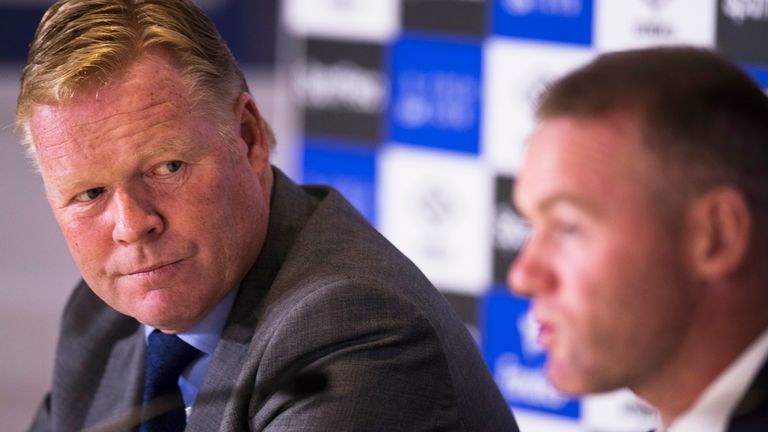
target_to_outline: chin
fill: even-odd
[[[574,371],[567,366],[563,367],[551,362],[547,362],[546,369],[548,379],[555,389],[566,395],[576,396],[594,392],[583,378],[574,373]]]
[[[189,324],[190,320],[183,317],[173,316],[175,317],[170,317],[167,315],[160,316],[148,315],[141,318],[136,317],[137,320],[144,324],[168,333],[179,333],[188,329],[193,324]]]
[[[189,314],[179,308],[178,302],[159,300],[161,301],[148,302],[146,301],[138,307],[133,309],[133,313],[128,314],[143,324],[165,331],[175,332],[185,330],[188,322],[192,321]]]

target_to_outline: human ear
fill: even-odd
[[[269,142],[265,124],[260,115],[252,96],[246,92],[242,92],[238,97],[235,104],[235,118],[239,123],[238,139],[245,143],[247,147],[247,153],[249,161],[252,167],[259,172],[269,165]]]
[[[725,278],[737,271],[744,261],[748,250],[752,227],[752,218],[743,194],[731,187],[723,186],[708,191],[695,199],[689,208],[688,221],[691,235],[689,245],[689,251],[694,272],[700,277],[710,280]]]

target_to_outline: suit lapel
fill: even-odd
[[[117,342],[114,347],[105,367],[104,373],[95,394],[86,418],[86,425],[91,425],[91,430],[125,430],[138,421],[141,405],[141,394],[143,382],[143,369],[145,346],[142,328],[138,327],[137,331],[131,336]]]
[[[257,348],[261,341],[257,329],[261,313],[269,304],[268,294],[295,239],[314,206],[303,190],[294,184],[274,167],[275,183],[272,196],[268,231],[259,258],[241,283],[240,290],[230,313],[188,422],[186,431],[239,430],[248,430],[248,418],[249,406],[257,379],[258,364],[263,351]]]
[[[766,361],[744,396],[735,409],[734,414],[727,430],[730,432],[763,432],[768,430],[768,361]]]

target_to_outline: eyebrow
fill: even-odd
[[[148,149],[140,154],[140,158],[143,160],[152,159],[166,152],[182,152],[195,154],[199,152],[194,149],[194,147],[184,140],[173,139],[163,140],[163,143],[155,147]]]
[[[539,202],[535,209],[537,213],[550,213],[553,207],[563,204],[573,206],[595,217],[598,213],[597,209],[590,203],[580,197],[568,192],[562,192],[549,196],[540,202]]]
[[[153,148],[143,151],[139,155],[140,163],[156,158],[165,153],[170,152],[183,152],[192,155],[193,159],[197,154],[202,153],[202,149],[197,149],[185,140],[172,139],[168,139],[161,144]],[[64,188],[57,190],[59,196],[65,197],[72,191],[79,191],[86,190],[92,187],[95,182],[79,180],[75,180],[66,183]],[[66,193],[61,192],[66,191]]]

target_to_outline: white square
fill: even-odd
[[[715,42],[716,17],[717,7],[716,0],[611,0],[595,2],[594,38],[595,47],[601,51],[611,51],[662,45],[680,44],[712,47]]]
[[[390,146],[382,149],[378,159],[378,219],[381,232],[418,266],[433,283],[441,290],[477,296],[489,289],[491,280],[493,186],[491,172],[478,158],[464,154],[405,146]]]
[[[484,160],[498,172],[513,175],[517,173],[522,162],[525,144],[534,126],[533,112],[536,100],[547,84],[579,66],[583,65],[594,57],[594,52],[588,48],[548,43],[521,42],[502,38],[490,38],[484,45],[484,92],[482,112],[481,139],[481,154]]]
[[[339,39],[358,40],[377,42],[384,42],[390,40],[399,31],[400,23],[400,1],[381,0],[283,0],[282,17],[285,28],[294,36],[305,37],[326,37]]]

